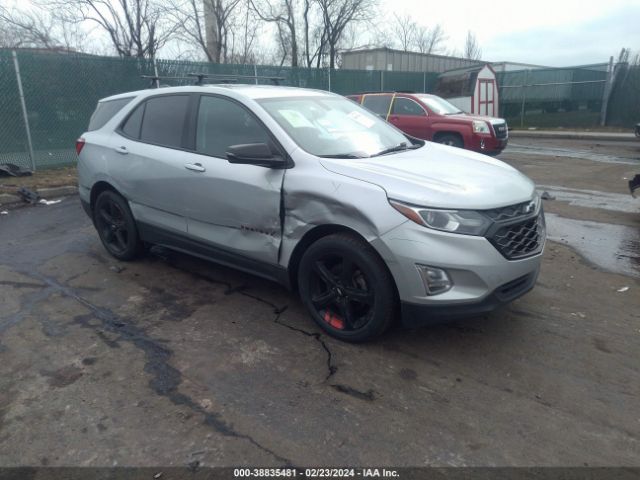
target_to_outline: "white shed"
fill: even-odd
[[[446,99],[451,103],[467,113],[497,117],[499,110],[498,88],[496,74],[490,63],[479,66],[450,70],[439,75],[438,80],[434,94]]]

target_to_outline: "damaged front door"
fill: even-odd
[[[273,143],[267,130],[245,107],[230,99],[221,96],[201,95],[196,117],[194,153],[185,153],[185,167],[193,177],[189,182],[188,226],[189,236],[224,250],[276,265],[281,238],[280,199],[284,170],[267,168],[253,165],[231,164],[226,158],[226,152],[230,146],[253,143]]]

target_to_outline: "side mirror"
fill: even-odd
[[[271,168],[286,168],[287,164],[286,160],[280,156],[273,154],[269,146],[265,143],[255,143],[253,144],[242,144],[229,146],[226,155],[229,162],[233,164],[247,164]]]

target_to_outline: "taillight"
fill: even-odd
[[[85,139],[81,137],[76,140],[76,146],[75,144],[76,151],[78,155],[80,154],[85,144]]]

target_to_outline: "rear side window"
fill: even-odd
[[[223,98],[210,96],[202,96],[200,102],[197,122],[196,148],[197,152],[224,158],[229,146],[233,145],[257,143],[271,143],[269,135],[266,130],[251,113],[241,106],[234,102]]]
[[[133,97],[127,97],[114,100],[99,102],[89,122],[88,130],[90,131],[100,129],[117,113],[127,104],[131,101]]]
[[[136,108],[129,116],[122,127],[122,132],[126,135],[132,138],[139,139],[140,137],[140,133],[145,106],[145,102]]]
[[[392,113],[396,115],[424,116],[426,115],[424,109],[414,101],[407,98],[400,97],[396,97],[392,109]]]
[[[156,144],[171,147],[181,147],[184,124],[189,101],[189,95],[168,95],[152,98],[147,100],[142,117],[142,123],[140,131],[140,140],[144,142]]]
[[[371,111],[385,119],[388,115],[391,104],[392,96],[390,95],[365,95],[362,105]]]

